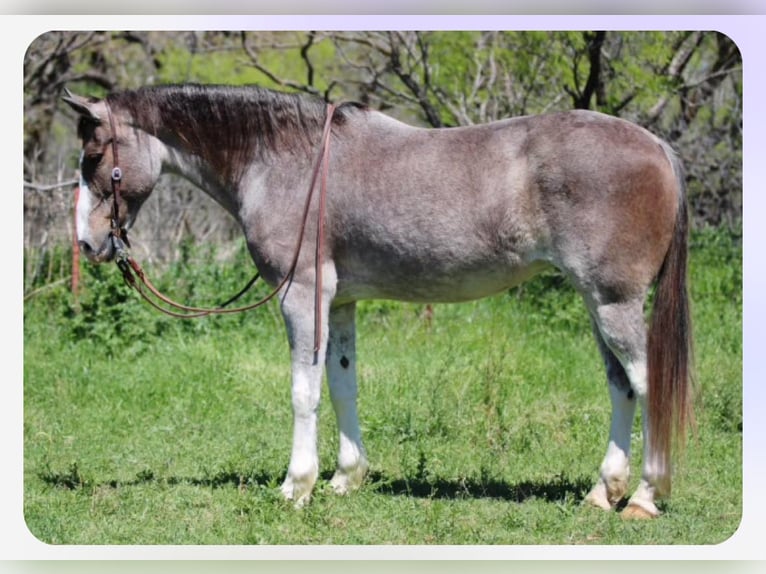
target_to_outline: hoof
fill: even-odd
[[[587,504],[607,511],[615,508],[621,501],[626,489],[624,480],[614,481],[610,481],[609,486],[603,479],[599,479],[596,485],[593,487],[584,500]]]
[[[336,494],[344,495],[358,489],[362,484],[369,468],[365,461],[353,469],[347,470],[338,469],[332,478],[330,484]]]
[[[643,520],[652,519],[658,517],[660,513],[657,511],[652,512],[641,506],[629,503],[621,514],[621,518],[625,520]]]
[[[286,501],[293,503],[294,508],[299,509],[304,508],[309,502],[311,497],[310,492],[296,497],[295,495],[283,487],[281,490],[283,496]]]
[[[314,482],[313,480],[294,480],[288,477],[282,485],[280,489],[283,496],[287,501],[293,501],[295,508],[303,508],[310,500]]]
[[[584,502],[590,506],[601,509],[607,511],[612,510],[612,506],[607,499],[602,493],[598,492],[594,489],[585,497]]]

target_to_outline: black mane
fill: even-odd
[[[307,95],[278,92],[254,86],[241,87],[212,85],[185,84],[147,87],[110,94],[107,99],[113,108],[126,110],[136,126],[163,139],[174,141],[191,153],[205,158],[224,179],[231,183],[238,181],[247,165],[256,157],[272,152],[311,153],[318,139],[326,113],[326,103],[321,99]],[[346,104],[341,107],[334,120],[336,124],[342,124],[347,116],[347,110],[360,107],[354,104]]]

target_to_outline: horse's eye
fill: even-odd
[[[82,174],[86,179],[90,179],[92,177],[96,170],[103,157],[103,154],[94,154],[92,155],[87,155],[83,157],[81,166]]]

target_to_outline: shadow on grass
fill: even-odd
[[[405,478],[390,479],[379,473],[372,473],[368,480],[372,488],[383,494],[421,498],[444,499],[500,499],[513,502],[523,502],[530,499],[540,499],[550,502],[559,502],[565,500],[582,501],[592,485],[590,478],[581,478],[572,479],[562,475],[555,476],[549,480],[533,481],[524,481],[514,484],[492,479],[465,478],[450,480],[435,478]]]
[[[438,499],[499,499],[519,503],[531,499],[539,499],[551,502],[568,500],[578,502],[583,500],[592,485],[590,478],[579,477],[574,479],[561,474],[547,480],[518,482],[514,484],[487,478],[463,478],[450,480],[423,476],[391,478],[380,472],[371,472],[367,477],[365,487],[383,495]],[[150,469],[139,472],[134,479],[96,482],[83,474],[74,463],[66,472],[59,473],[48,471],[39,475],[41,480],[51,486],[71,490],[99,488],[121,488],[156,483],[172,486],[186,485],[210,488],[235,488],[244,489],[254,486],[271,487],[276,488],[284,478],[284,474],[276,475],[263,472],[254,474],[228,470],[201,477],[171,477],[157,476]],[[327,481],[331,478],[333,472],[323,472],[320,479]]]
[[[154,483],[159,483],[170,486],[185,485],[212,488],[218,488],[235,487],[240,488],[250,485],[262,485],[266,486],[279,484],[280,478],[266,473],[252,474],[233,471],[223,471],[203,477],[173,477],[159,476],[150,470],[140,471],[133,479],[123,480],[110,480],[97,482],[81,472],[77,464],[72,464],[67,472],[56,472],[48,471],[39,474],[40,479],[48,485],[69,490],[100,488],[116,488],[138,486]]]

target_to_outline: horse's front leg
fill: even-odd
[[[356,354],[355,345],[355,302],[343,306],[331,309],[329,317],[329,345],[327,351],[326,365],[331,399],[336,416],[339,434],[339,448],[337,469],[331,481],[332,488],[341,495],[360,487],[368,468],[368,464],[361,438],[357,410]]]
[[[291,353],[292,381],[293,437],[291,457],[286,478],[281,487],[282,494],[289,500],[293,500],[297,506],[302,506],[309,500],[318,476],[317,431],[321,384],[328,329],[327,323],[328,307],[332,297],[327,293],[323,298],[323,306],[320,349],[314,350],[315,316],[314,311],[314,289],[294,282],[289,287],[283,297],[281,307],[286,326]]]

